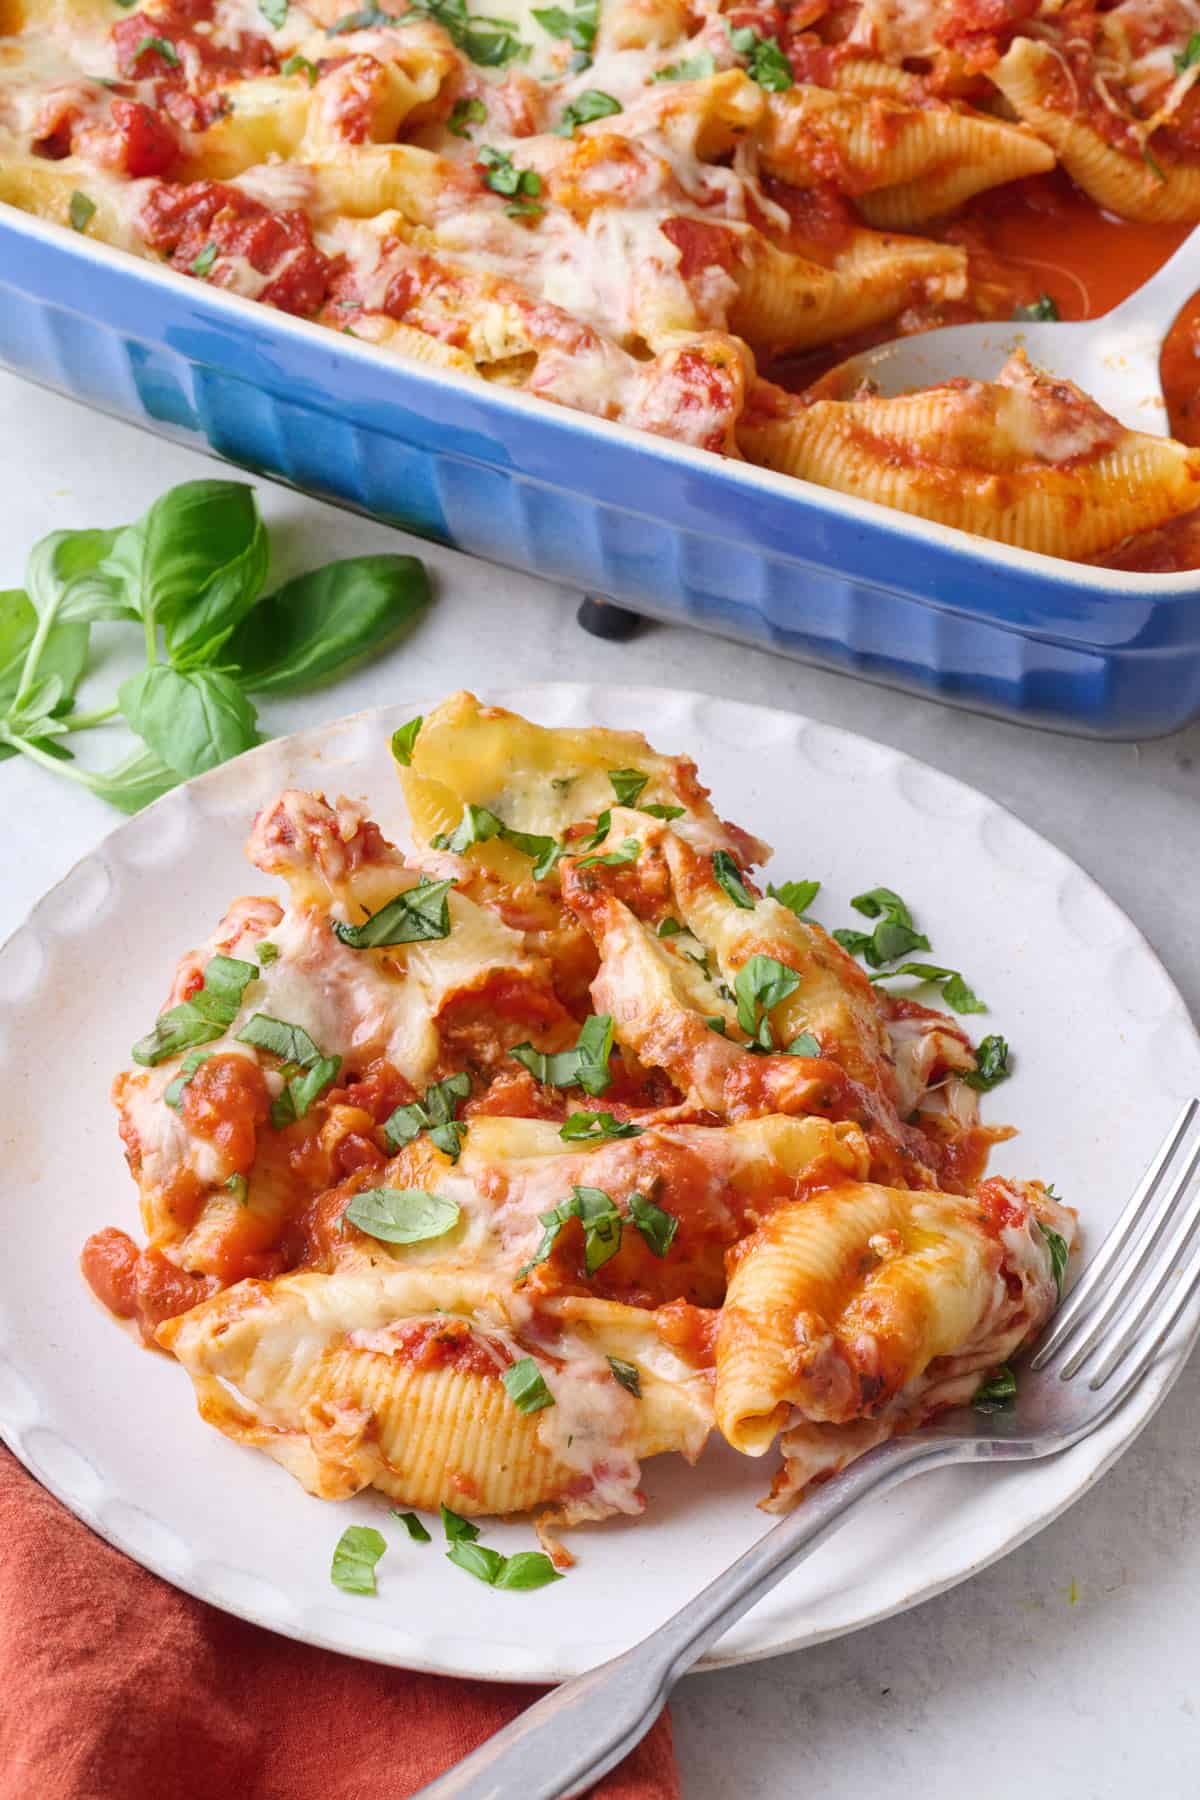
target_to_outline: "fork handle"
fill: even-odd
[[[887,1492],[916,1473],[959,1459],[962,1450],[951,1440],[924,1440],[908,1437],[882,1443],[819,1488],[670,1619],[628,1651],[551,1691],[459,1764],[420,1791],[414,1800],[552,1800],[587,1789],[618,1763],[642,1739],[659,1714],[674,1683],[712,1643],[838,1528],[861,1500]]]

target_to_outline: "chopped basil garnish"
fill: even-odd
[[[769,1019],[769,1012],[799,988],[800,978],[795,971],[771,957],[757,953],[740,969],[735,981],[738,1024],[751,1040],[751,1048],[762,1053],[774,1053],[776,1046]]]
[[[983,1013],[987,1011],[987,1005],[978,998],[959,972],[939,965],[917,962],[905,962],[898,967],[884,971],[870,978],[876,982],[890,979],[895,976],[908,976],[940,985],[943,998],[952,1010],[961,1014]]]
[[[289,9],[289,0],[258,0],[258,9],[261,15],[273,29],[278,30],[282,29],[287,20]]]
[[[236,1173],[225,1179],[224,1188],[235,1196],[239,1205],[244,1205],[248,1202],[249,1184],[248,1179],[244,1174]]]
[[[564,1578],[544,1552],[517,1552],[502,1561],[502,1568],[492,1583],[496,1588],[515,1591],[531,1591]]]
[[[712,857],[713,871],[718,884],[735,905],[742,909],[753,910],[755,902],[744,884],[741,872],[734,858],[725,850],[717,850]]]
[[[614,97],[596,89],[589,89],[584,91],[565,108],[559,122],[553,129],[555,134],[568,137],[573,136],[578,126],[621,113],[624,108]],[[621,804],[632,805],[633,801],[620,801]],[[642,786],[648,778],[642,778]]]
[[[656,935],[660,938],[668,938],[685,932],[687,928],[674,918],[668,916],[661,921],[657,929]]]
[[[84,232],[97,210],[95,202],[78,188],[71,193],[68,205],[68,217],[71,228],[80,233]]]
[[[784,92],[793,85],[793,76],[790,64],[775,38],[762,38],[752,28],[729,26],[728,33],[731,46],[738,55],[749,57],[747,73],[758,85],[771,92]]]
[[[403,1525],[409,1537],[413,1541],[421,1543],[428,1543],[432,1541],[431,1534],[416,1514],[411,1511],[404,1513],[393,1507],[389,1509],[390,1515]]]
[[[822,883],[818,880],[784,882],[779,887],[769,884],[766,891],[769,897],[774,898],[794,913],[800,920],[805,920],[807,911],[819,893]]]
[[[1059,321],[1061,316],[1057,303],[1052,296],[1042,293],[1033,303],[1015,305],[1011,317],[1016,321]]]
[[[1000,1035],[990,1035],[982,1039],[976,1051],[976,1070],[962,1074],[960,1078],[968,1085],[978,1091],[988,1091],[1010,1076],[1008,1042]]]
[[[622,1216],[604,1190],[585,1187],[573,1187],[571,1196],[551,1211],[538,1216],[543,1229],[543,1237],[530,1261],[519,1271],[517,1279],[521,1279],[534,1267],[548,1258],[563,1226],[572,1218],[578,1218],[583,1226],[586,1273],[591,1276],[618,1252],[620,1247],[622,1231]]]
[[[1038,1220],[1039,1227],[1046,1241],[1057,1291],[1058,1301],[1062,1300],[1069,1257],[1069,1248],[1065,1239],[1058,1233]]]
[[[532,16],[550,36],[567,40],[575,50],[588,58],[582,66],[586,67],[594,46],[598,22],[599,0],[579,0],[573,13],[568,13],[561,5],[542,9],[533,9]]]
[[[532,1413],[555,1404],[554,1397],[547,1385],[533,1356],[526,1356],[510,1366],[500,1378],[514,1406],[522,1413]]]
[[[988,1380],[981,1384],[973,1396],[972,1405],[976,1411],[989,1413],[1010,1409],[1015,1399],[1017,1390],[1016,1376],[1008,1364],[1001,1364]]]
[[[665,1258],[678,1231],[679,1221],[677,1217],[661,1208],[648,1198],[635,1191],[628,1196],[630,1215],[639,1232],[656,1257]]]
[[[462,1539],[452,1542],[451,1547],[446,1553],[448,1560],[488,1585],[495,1585],[503,1570],[505,1560],[500,1552],[472,1541]]]
[[[508,197],[520,195],[536,196],[541,193],[541,177],[535,170],[520,170],[513,165],[511,154],[488,145],[479,149],[476,160],[484,169],[484,184],[495,193]]]
[[[245,987],[260,974],[255,964],[215,954],[206,967],[201,988],[187,1000],[169,1009],[159,1017],[150,1033],[135,1044],[131,1053],[134,1061],[144,1066],[153,1066],[188,1049],[221,1037],[232,1023],[240,1007]]]
[[[455,1118],[456,1105],[470,1094],[470,1077],[464,1073],[458,1073],[430,1086],[420,1101],[398,1106],[383,1124],[386,1141],[393,1150],[398,1150],[414,1140],[423,1130],[428,1132],[430,1141],[454,1162],[458,1160],[468,1126]]]
[[[443,1503],[440,1507],[440,1515],[446,1539],[451,1543],[477,1540],[480,1528],[473,1523],[454,1512]]]
[[[255,947],[255,952],[258,958],[260,967],[265,967],[277,960],[280,954],[278,946],[269,940],[260,940]]]
[[[316,65],[300,54],[296,53],[289,56],[281,66],[281,74],[288,76],[296,74],[303,74],[306,78],[310,87],[314,86],[319,76],[319,71]]]
[[[567,1142],[576,1141],[593,1142],[611,1139],[627,1139],[641,1135],[643,1129],[628,1121],[617,1121],[609,1111],[575,1113],[569,1116],[560,1129],[560,1137]]]
[[[1200,61],[1200,32],[1194,32],[1189,38],[1183,52],[1176,55],[1174,59],[1175,68],[1178,73],[1182,73]]]
[[[616,850],[603,854],[588,855],[577,862],[576,867],[582,869],[594,866],[625,866],[636,862],[641,852],[641,844],[637,839],[630,837],[623,840]]]
[[[636,1398],[641,1398],[640,1373],[635,1365],[610,1355],[607,1360],[615,1380]]]
[[[649,803],[637,809],[647,814],[664,821],[670,821],[683,816],[686,810],[683,806],[658,803]]]
[[[821,1047],[817,1039],[810,1032],[803,1032],[791,1041],[785,1048],[784,1054],[805,1058],[819,1058],[822,1054]]]
[[[388,1243],[411,1244],[439,1238],[457,1224],[461,1209],[455,1201],[417,1189],[400,1189],[388,1187],[360,1189],[342,1215],[367,1235]]]
[[[417,738],[423,723],[423,715],[417,715],[393,733],[391,739],[391,752],[395,760],[405,766],[410,766]]]
[[[402,27],[418,16],[431,17],[446,30],[455,46],[480,66],[501,66],[515,58],[527,56],[529,52],[504,21],[487,21],[501,26],[500,30],[479,30],[479,19],[473,20],[467,11],[466,0],[410,0],[409,11],[399,16],[388,13],[371,4],[344,16],[328,29],[327,35],[337,35],[354,31],[382,27]]]
[[[608,775],[618,804],[625,807],[634,808],[650,779],[648,775],[634,769],[608,770]]]
[[[715,59],[711,51],[705,49],[688,58],[659,69],[651,77],[651,81],[697,80],[712,76],[716,71]]]
[[[613,1021],[609,1015],[592,1015],[582,1025],[576,1047],[565,1052],[543,1053],[527,1042],[514,1047],[509,1054],[543,1085],[562,1087],[580,1086],[593,1097],[599,1096],[612,1084],[609,1063],[613,1047]]]
[[[197,256],[190,265],[192,274],[200,278],[206,278],[211,271],[217,257],[217,248],[214,242],[209,242]]]
[[[331,1577],[333,1584],[343,1591],[351,1594],[374,1595],[377,1591],[375,1567],[388,1547],[381,1533],[372,1527],[354,1525],[347,1528],[338,1541],[332,1558]]]
[[[357,10],[342,16],[331,26],[327,28],[326,35],[341,35],[360,30],[399,25],[400,20],[397,16],[386,12],[371,3]]]
[[[341,1067],[341,1056],[326,1057],[303,1028],[256,1012],[237,1035],[237,1040],[277,1055],[283,1064],[284,1087],[271,1106],[271,1123],[278,1130],[303,1117],[335,1078]]]
[[[441,833],[432,840],[432,847],[463,855],[470,847],[498,838],[534,859],[533,876],[535,880],[544,880],[555,866],[563,849],[553,837],[524,833],[510,828],[496,815],[486,808],[467,803],[462,820],[452,833]]]
[[[184,1060],[179,1071],[163,1093],[164,1101],[176,1111],[182,1111],[182,1093],[200,1065],[212,1055],[211,1051],[197,1050],[190,1053]]]
[[[711,1016],[705,1018],[705,1024],[711,1029],[723,1037],[727,1037],[727,1022],[722,1016]]]
[[[332,930],[341,943],[356,950],[447,938],[451,929],[447,895],[454,886],[452,880],[434,881],[423,876],[417,885],[401,892],[360,925],[350,925],[338,920],[331,921]]]
[[[447,121],[447,128],[452,134],[465,139],[470,137],[469,127],[473,124],[486,123],[488,115],[486,106],[480,98],[461,98],[455,102]],[[398,760],[407,762],[409,757],[398,757]],[[393,753],[398,755],[394,748]]]
[[[910,909],[897,893],[887,887],[879,887],[852,898],[851,905],[866,917],[880,920],[871,934],[849,929],[834,930],[832,936],[850,954],[863,956],[871,967],[877,969],[914,951],[931,949],[928,938],[916,930]]]
[[[175,68],[180,67],[180,59],[172,43],[162,36],[148,35],[141,40],[133,52],[130,60],[131,64],[136,64],[147,51],[157,53],[168,66]]]

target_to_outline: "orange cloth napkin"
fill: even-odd
[[[401,1800],[473,1749],[537,1697],[539,1689],[463,1681],[377,1666],[286,1640],[179,1593],[91,1533],[0,1449],[0,1800],[304,1800]],[[639,1748],[593,1791],[604,1800],[680,1800],[668,1718],[665,1713]]]

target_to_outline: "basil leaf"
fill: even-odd
[[[412,1244],[442,1237],[458,1223],[461,1210],[455,1201],[418,1189],[399,1189],[388,1187],[362,1189],[356,1194],[343,1215],[360,1230],[380,1241],[401,1244]]]
[[[272,1126],[279,1130],[305,1116],[310,1108],[333,1082],[341,1067],[340,1055],[330,1058],[321,1058],[300,1074],[288,1077],[280,1094],[271,1104],[270,1115]]]
[[[532,1356],[527,1356],[509,1366],[502,1375],[502,1382],[514,1406],[522,1413],[533,1413],[555,1404],[554,1397],[547,1386],[536,1362]]]
[[[592,834],[577,846],[578,850],[586,851],[594,848],[607,837],[611,827],[611,808],[606,808],[597,817],[595,829]]]
[[[1069,1248],[1065,1239],[1058,1233],[1038,1219],[1037,1223],[1047,1243],[1059,1303],[1063,1297],[1066,1273],[1069,1261]]]
[[[723,1017],[718,1016],[705,1017],[705,1024],[720,1035],[724,1037],[728,1037],[727,1022]]]
[[[268,940],[261,940],[256,944],[255,949],[261,967],[265,967],[277,960],[280,953],[277,945]]]
[[[982,1039],[976,1050],[976,1070],[961,1074],[960,1079],[977,1091],[989,1091],[1010,1076],[1008,1043],[1001,1035],[990,1035]]]
[[[446,1553],[447,1559],[486,1584],[494,1585],[503,1570],[504,1559],[500,1552],[472,1541],[456,1540]]]
[[[314,87],[319,77],[319,71],[316,65],[299,53],[294,53],[287,58],[281,66],[281,74],[285,76],[296,74],[303,74],[306,78],[310,87]]]
[[[971,1403],[975,1410],[986,1413],[1008,1410],[1013,1405],[1017,1392],[1016,1376],[1008,1364],[1002,1364],[994,1372],[991,1377],[976,1390]]]
[[[1200,32],[1194,32],[1190,36],[1182,53],[1176,54],[1174,64],[1177,73],[1182,73],[1195,64],[1200,61]]]
[[[200,989],[187,1000],[169,1009],[159,1017],[150,1033],[135,1044],[131,1053],[133,1060],[143,1066],[153,1066],[192,1047],[221,1037],[232,1023],[240,1007],[245,987],[260,974],[256,965],[215,954],[208,963]]]
[[[395,760],[406,767],[411,765],[413,751],[423,723],[423,715],[417,715],[393,733],[390,741],[392,754]]]
[[[176,772],[168,767],[149,749],[141,749],[134,752],[107,771],[87,771],[85,785],[96,795],[129,814],[136,812],[176,785],[180,779]]]
[[[769,884],[767,888],[768,896],[775,899],[792,911],[800,920],[805,920],[806,913],[820,891],[822,884],[819,880],[785,882],[778,887]]]
[[[411,1142],[424,1130],[429,1132],[431,1141],[456,1163],[468,1127],[454,1118],[457,1102],[468,1097],[470,1090],[470,1077],[464,1073],[458,1073],[430,1086],[421,1100],[397,1106],[384,1123],[385,1140],[393,1150],[399,1150]]]
[[[478,98],[461,98],[455,102],[447,121],[447,128],[451,134],[466,139],[470,137],[469,125],[486,123],[488,115],[486,105]]]
[[[38,626],[38,614],[29,597],[21,590],[0,591],[0,711],[11,704],[19,688],[28,653]],[[61,701],[68,701],[73,697],[86,666],[90,630],[88,622],[52,624],[43,639],[37,661],[38,679],[57,676],[61,683]]]
[[[650,779],[648,775],[634,769],[608,770],[608,776],[618,804],[624,807],[634,808]]]
[[[278,30],[282,29],[286,22],[289,10],[289,0],[258,0],[258,9],[262,16],[273,29]]]
[[[217,248],[215,243],[210,241],[202,250],[190,265],[191,273],[199,278],[206,278],[211,271],[217,256]]]
[[[658,1258],[665,1258],[678,1231],[679,1221],[677,1217],[661,1208],[651,1200],[635,1191],[628,1196],[628,1204],[631,1218],[648,1246]]]
[[[323,1053],[303,1028],[262,1013],[254,1013],[236,1036],[237,1041],[268,1051],[278,1057],[282,1062],[295,1064],[302,1068],[313,1067],[321,1061]]]
[[[446,1540],[450,1542],[467,1542],[477,1540],[481,1529],[470,1521],[454,1512],[443,1503],[440,1507],[440,1515]]]
[[[718,884],[735,905],[743,909],[752,910],[756,903],[744,884],[739,866],[731,855],[723,850],[717,850],[712,857],[713,871]]]
[[[834,940],[852,956],[863,956],[872,943],[871,934],[848,928],[837,928],[831,934]]]
[[[435,882],[422,877],[417,885],[398,894],[362,924],[354,926],[335,920],[331,921],[332,930],[339,941],[353,949],[377,948],[446,938],[451,930],[447,895],[455,884],[450,880]]]
[[[712,76],[716,71],[715,59],[711,51],[705,49],[688,58],[659,69],[649,78],[654,82],[670,80],[693,80],[702,79]]]
[[[631,837],[624,840],[617,850],[603,854],[588,855],[576,863],[576,868],[581,869],[593,866],[625,866],[636,862],[641,852],[641,845],[639,841]]]
[[[565,1141],[597,1141],[632,1138],[642,1134],[642,1128],[628,1121],[618,1121],[609,1111],[595,1112],[582,1112],[569,1115],[560,1129],[560,1137]]]
[[[735,982],[738,1024],[751,1040],[751,1047],[766,1053],[774,1052],[775,1044],[769,1020],[769,1012],[799,988],[800,978],[795,971],[771,957],[757,953],[739,970]]]
[[[779,93],[790,89],[793,84],[792,68],[775,38],[759,38],[751,52],[747,72],[751,79],[767,91]]]
[[[68,220],[72,229],[80,233],[85,232],[97,209],[94,201],[86,194],[77,188],[70,195],[68,206]]]
[[[344,1531],[335,1548],[331,1568],[331,1579],[334,1585],[344,1592],[363,1595],[373,1595],[377,1593],[376,1565],[387,1549],[386,1542],[381,1533],[372,1527],[354,1525]]]
[[[178,68],[180,64],[180,59],[172,43],[166,38],[156,35],[144,36],[131,54],[130,61],[131,66],[136,65],[143,55],[149,52],[157,53],[169,67]]]
[[[544,1085],[563,1087],[580,1086],[593,1097],[598,1097],[612,1084],[609,1063],[613,1047],[613,1021],[609,1015],[592,1015],[583,1024],[576,1046],[568,1051],[553,1053],[540,1052],[527,1042],[515,1047],[508,1053]]]
[[[810,1032],[802,1032],[786,1046],[784,1054],[807,1058],[819,1058],[822,1054],[821,1046],[816,1038]]]
[[[200,1065],[214,1053],[208,1051],[198,1050],[190,1052],[184,1060],[178,1073],[165,1090],[163,1096],[164,1102],[178,1112],[182,1111],[182,1093]]]
[[[483,177],[484,185],[499,195],[509,197],[521,194],[536,196],[541,192],[541,177],[536,171],[519,169],[513,165],[511,154],[491,146],[484,146],[479,149],[476,162],[484,171]]]
[[[1061,316],[1057,303],[1049,294],[1043,293],[1032,303],[1017,304],[1013,309],[1011,316],[1014,321],[1059,321]]]
[[[156,663],[124,681],[117,692],[120,708],[128,722],[160,760],[185,779],[229,760],[260,741],[254,709],[232,677],[206,668],[185,672]]]
[[[106,572],[106,562],[112,547],[122,535],[120,530],[59,531],[36,542],[26,562],[25,589],[40,621],[49,621],[52,625],[131,619],[138,616]]]
[[[533,877],[538,880],[544,879],[554,867],[562,853],[562,848],[554,838],[520,832],[512,829],[488,809],[467,803],[462,820],[452,833],[440,833],[432,841],[432,847],[461,855],[474,845],[500,838],[534,859]]]
[[[553,129],[554,134],[568,137],[573,136],[578,126],[621,113],[624,107],[613,96],[596,89],[589,89],[584,91],[564,109],[559,122]],[[620,801],[624,805],[631,805],[635,802]],[[640,785],[645,786],[646,776]]]
[[[393,1506],[389,1511],[390,1515],[403,1525],[410,1539],[419,1543],[428,1543],[432,1541],[431,1534],[414,1511],[402,1513]]]
[[[641,1398],[640,1372],[635,1365],[610,1355],[607,1360],[615,1380],[636,1398]]]
[[[360,9],[342,16],[326,30],[326,35],[340,35],[360,30],[396,26],[401,22],[398,16],[387,12],[372,4],[368,4]]]
[[[622,1216],[606,1192],[599,1189],[578,1186],[573,1189],[575,1212],[583,1227],[585,1247],[585,1268],[588,1275],[593,1275],[619,1251],[622,1237]]]
[[[687,928],[674,918],[666,917],[659,924],[656,934],[659,938],[666,938],[686,932]]]
[[[897,923],[913,928],[914,921],[910,910],[902,898],[893,890],[881,886],[853,897],[850,903],[853,908],[869,918],[889,917]]]
[[[564,1578],[544,1552],[519,1552],[503,1560],[503,1565],[492,1584],[498,1589],[527,1592]]]
[[[121,596],[149,626],[162,626],[171,661],[180,670],[211,663],[254,603],[265,579],[268,559],[268,539],[252,488],[245,484],[219,480],[198,480],[176,486],[159,498],[138,521],[117,534],[100,572],[114,583]]]
[[[888,980],[896,976],[908,976],[941,985],[943,997],[952,1010],[961,1013],[977,1013],[987,1011],[986,1003],[980,1001],[959,972],[938,965],[916,962],[908,962],[870,978],[874,981]]]
[[[248,1179],[244,1174],[236,1173],[228,1177],[223,1185],[227,1190],[235,1195],[239,1205],[246,1205],[248,1201],[249,1185]]]
[[[649,803],[637,809],[660,820],[670,821],[683,816],[686,809],[682,806],[657,803]]]
[[[558,5],[543,9],[533,9],[532,16],[550,36],[565,39],[585,58],[582,66],[587,67],[594,46],[598,24],[599,0],[580,0],[572,14]]]
[[[222,657],[233,663],[243,684],[254,693],[284,693],[320,685],[392,641],[415,622],[431,599],[430,582],[421,561],[406,555],[376,554],[335,561],[297,576],[257,603],[234,632]]]

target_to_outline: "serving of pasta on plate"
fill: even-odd
[[[929,326],[1052,305],[1031,265],[990,254],[987,204],[1069,176],[1089,204],[1154,233],[1146,272],[1200,215],[1200,13],[1192,0],[818,0],[730,5],[721,0],[580,0],[541,7],[519,0],[496,17],[460,0],[396,0],[349,9],[343,0],[4,0],[0,8],[0,199],[154,262],[437,369],[468,375],[1025,548],[1083,560],[1118,550],[1138,567],[1138,539],[1194,512],[1200,499],[1200,449],[1126,429],[1075,388],[1014,358],[991,381],[953,382],[898,400],[785,385],[789,359]],[[1063,229],[1061,277],[1069,291],[1072,230]]]
[[[82,1268],[97,1297],[191,1375],[202,1417],[235,1442],[262,1450],[323,1500],[377,1489],[397,1505],[470,1517],[535,1512],[544,1544],[563,1563],[565,1527],[641,1510],[640,1463],[671,1451],[694,1460],[714,1430],[746,1458],[770,1458],[764,1504],[779,1511],[876,1443],[956,1404],[1002,1404],[1014,1381],[1007,1361],[1038,1333],[1057,1302],[1075,1235],[1074,1214],[1043,1183],[986,1176],[989,1150],[1009,1129],[980,1120],[979,1099],[1008,1074],[1009,1046],[993,1032],[975,1046],[960,1021],[986,1009],[961,972],[939,965],[906,899],[882,885],[855,896],[856,922],[831,934],[811,917],[818,881],[760,879],[769,846],[716,814],[689,758],[658,753],[636,732],[542,727],[459,693],[391,739],[415,850],[402,854],[356,800],[289,788],[258,813],[246,848],[251,864],[283,891],[236,898],[207,941],[181,958],[165,1005],[113,1086],[126,1155],[139,1191],[145,1248],[112,1226],[88,1239]]]

